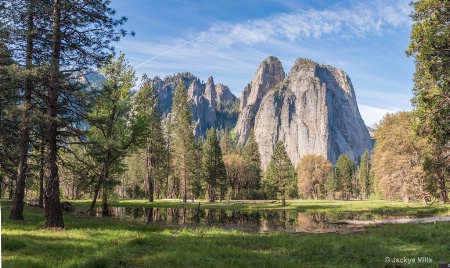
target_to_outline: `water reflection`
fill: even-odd
[[[300,213],[295,211],[281,210],[244,211],[234,210],[206,209],[166,208],[136,208],[110,207],[110,216],[125,220],[137,221],[149,224],[169,226],[190,226],[194,227],[205,226],[215,226],[227,229],[236,229],[251,232],[284,232],[293,233],[302,232],[319,233],[328,232],[345,233],[354,231],[360,229],[360,226],[351,226],[328,224],[327,222],[338,220],[373,220],[388,219],[405,218],[405,216],[394,216],[378,214],[367,212],[357,213],[353,212],[333,213]],[[101,210],[98,210],[96,215],[101,217]]]

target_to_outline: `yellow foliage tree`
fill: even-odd
[[[316,200],[318,199],[321,191],[324,187],[331,171],[332,171],[332,167],[331,163],[322,156],[316,155],[307,155],[300,159],[297,167],[298,171],[298,188],[299,194],[303,194],[305,197],[311,195]]]
[[[377,188],[386,199],[401,199],[405,202],[421,199],[426,202],[427,193],[425,189],[426,177],[423,167],[423,163],[425,159],[427,147],[427,143],[425,139],[417,137],[412,130],[411,125],[413,118],[410,112],[400,112],[393,114],[388,114],[384,117],[375,133],[376,142],[373,157],[373,167],[375,174],[375,181]]]

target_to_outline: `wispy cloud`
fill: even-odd
[[[169,41],[167,38],[159,43],[153,43],[150,47],[147,42],[140,44],[134,40],[126,45],[148,58],[141,61],[137,68],[162,56],[166,58],[175,57],[179,54],[185,54],[194,51],[198,52],[217,51],[236,46],[249,46],[263,44],[295,43],[297,41],[311,38],[315,40],[326,38],[341,39],[359,38],[371,34],[379,34],[384,29],[390,29],[407,25],[411,23],[409,15],[411,11],[408,0],[393,1],[389,0],[375,0],[357,4],[350,7],[337,7],[320,10],[311,9],[307,10],[299,10],[288,13],[278,13],[268,17],[260,19],[249,20],[242,22],[231,23],[224,21],[212,24],[207,30],[199,32],[192,32],[186,36],[180,36]]]
[[[132,65],[136,67],[138,74],[146,73],[151,76],[164,76],[184,71],[188,71],[205,80],[208,76],[214,76],[215,82],[226,83],[238,97],[246,84],[250,82],[258,65],[266,56],[273,55],[279,57],[287,73],[297,57],[308,57],[320,63],[330,64],[346,70],[354,83],[359,103],[367,105],[360,105],[361,113],[369,125],[380,120],[385,113],[408,107],[410,95],[397,92],[409,92],[411,73],[403,58],[404,44],[392,43],[392,39],[404,41],[404,36],[399,37],[398,32],[406,33],[411,25],[409,0],[380,0],[362,1],[354,0],[352,5],[339,4],[322,9],[299,9],[286,13],[277,13],[264,18],[233,22],[222,21],[214,23],[200,30],[195,31],[189,30],[185,33],[174,37],[171,32],[159,36],[127,38],[118,44],[118,49],[126,53]],[[388,97],[387,90],[401,95]],[[379,40],[377,44],[371,43],[372,39]]]
[[[405,25],[410,23],[409,15],[411,11],[408,4],[408,0],[401,0],[399,1],[375,1],[360,3],[350,8],[340,8],[324,10],[304,10],[288,13],[279,13],[263,19],[251,20],[245,22],[233,23],[229,23],[223,22],[214,24],[206,31],[200,32],[201,43],[206,42],[214,46],[227,47],[236,44],[245,44],[250,45],[268,41],[279,38],[286,39],[290,41],[312,38],[317,39],[326,36],[339,36],[339,38],[350,38],[354,36],[360,37],[368,34],[379,33],[383,27],[395,27]]]

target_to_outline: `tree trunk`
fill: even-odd
[[[152,145],[150,140],[146,152],[146,174],[148,185],[149,198],[149,202],[153,202],[154,197],[153,199],[154,188],[152,176],[151,171],[152,168],[154,163],[153,164],[152,157],[153,159],[152,150]]]
[[[20,154],[18,170],[15,193],[12,210],[9,218],[12,220],[24,220],[23,215],[23,203],[24,199],[26,175],[28,168],[28,154],[30,139],[30,121],[31,99],[33,84],[29,72],[25,80],[24,93],[24,107],[22,115],[22,122],[23,126],[20,147]],[[33,16],[34,10],[34,0],[29,3],[27,23],[26,58],[26,70],[31,73],[33,54],[33,36],[34,20]]]
[[[103,182],[103,178],[101,177],[99,181],[94,190],[94,194],[93,199],[91,203],[90,207],[88,211],[92,213],[93,213],[96,202],[99,192],[101,186]]]
[[[93,212],[99,193],[101,187],[103,186],[105,178],[107,178],[107,177],[109,173],[109,169],[108,165],[105,160],[105,164],[104,162],[103,167],[102,173],[100,177],[100,179],[94,190],[94,196],[90,207],[88,211]],[[109,159],[109,151],[106,156],[107,159]],[[105,191],[105,187],[103,190],[103,194]]]
[[[12,200],[14,195],[14,180],[12,180],[8,175],[9,187],[9,199]]]
[[[441,195],[443,203],[448,203],[449,199],[448,201],[448,196],[446,187],[445,176],[443,176],[440,180],[440,185]]]
[[[72,200],[76,199],[75,198],[75,180],[76,179],[72,178]]]
[[[168,153],[167,158],[167,166],[166,181],[165,198],[168,198],[170,195],[170,189],[169,185],[170,179],[170,167],[171,169],[170,162],[170,153]],[[170,148],[168,145],[168,150],[170,150]]]
[[[105,189],[104,188],[102,195],[102,215],[104,216],[108,216],[109,214],[109,209],[107,201],[107,197],[108,191]],[[105,188],[107,187],[105,186],[104,186]]]
[[[161,187],[160,184],[160,180],[156,181],[155,182],[155,186],[154,190],[155,189],[154,191],[156,195],[155,198],[158,199],[160,198],[160,191]]]
[[[123,174],[122,176],[122,180],[121,178],[122,183],[121,188],[121,194],[123,200],[125,196],[125,180]]]
[[[47,100],[47,112],[48,122],[46,131],[45,150],[45,159],[46,163],[45,172],[46,187],[45,194],[45,228],[64,228],[64,223],[60,206],[60,196],[58,171],[57,160],[57,149],[58,117],[57,101],[59,93],[59,69],[60,61],[61,39],[60,23],[61,11],[61,5],[60,0],[55,0],[54,4],[52,32],[52,52],[50,64],[50,77]]]
[[[43,208],[44,206],[44,183],[45,159],[44,144],[41,144],[41,152],[40,163],[39,182],[39,208]],[[45,140],[44,136],[43,138],[42,137],[43,141]]]
[[[184,172],[183,177],[184,175],[183,184],[184,182],[183,197],[183,202],[186,203],[187,201],[187,183],[186,174],[187,176],[186,167],[186,162],[183,156],[184,167],[183,172]]]

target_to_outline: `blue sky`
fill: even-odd
[[[129,19],[124,28],[136,32],[136,36],[123,38],[116,46],[116,50],[124,53],[140,77],[144,73],[151,77],[171,75],[175,73],[187,71],[206,81],[209,76],[213,76],[215,82],[227,85],[236,96],[240,97],[243,89],[251,80],[260,62],[272,55],[280,59],[287,74],[297,58],[308,58],[322,64],[327,64],[343,69],[352,80],[361,114],[367,125],[379,122],[384,113],[411,109],[410,99],[412,95],[414,64],[412,58],[407,58],[404,52],[408,47],[411,25],[409,0],[371,0],[366,1],[348,0],[344,1],[316,0],[291,1],[287,0],[253,0],[239,1],[217,0],[213,1],[201,0],[184,1],[178,0],[112,0],[112,6],[119,16],[125,16]]]

